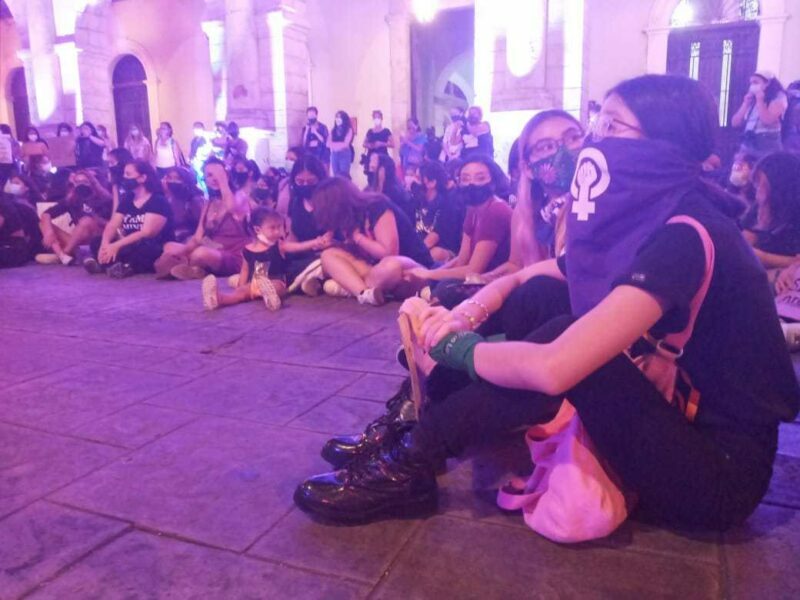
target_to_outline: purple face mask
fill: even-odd
[[[567,219],[567,275],[573,314],[578,318],[595,307],[611,290],[614,282],[631,264],[638,250],[651,235],[675,214],[683,197],[699,185],[700,166],[683,158],[674,146],[662,141],[608,138],[596,143],[587,142],[579,156],[571,188],[572,201]]]

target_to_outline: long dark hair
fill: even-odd
[[[771,228],[787,224],[800,228],[800,156],[789,152],[776,152],[763,158],[756,164],[755,173],[764,175],[769,183],[770,194],[768,200],[771,218]]]
[[[327,177],[327,170],[321,161],[314,155],[304,153],[299,155],[293,166],[289,179],[292,193],[294,193],[295,187],[295,177],[303,171],[307,171],[316,176],[320,183]]]
[[[39,202],[43,202],[43,198],[38,186],[32,178],[25,174],[17,170],[16,170],[9,176],[9,180],[14,178],[18,179],[27,187],[28,191],[27,200],[34,206]]]
[[[688,77],[672,75],[647,75],[624,81],[612,89],[607,96],[617,94],[637,118],[646,137],[655,140],[662,140],[673,144],[686,159],[699,163],[707,159],[714,151],[718,129],[718,112],[714,99],[703,85]]]
[[[80,124],[79,129],[81,129],[85,126],[89,128],[91,130],[91,134],[95,137],[99,137],[97,130],[93,123],[92,123],[88,121],[84,121],[84,122]]]
[[[387,154],[376,154],[373,156],[377,156],[378,164],[376,171],[374,175],[374,180],[373,184],[377,184],[377,171],[383,168],[385,172],[384,182],[384,186],[383,190],[375,190],[381,193],[388,193],[402,187],[397,178],[397,170],[395,161]]]
[[[146,191],[154,195],[163,193],[162,184],[153,166],[148,161],[136,160],[125,164],[132,164],[140,176],[144,175],[147,178],[143,185]]]
[[[760,74],[756,73],[752,76],[758,77],[765,81],[766,85],[764,89],[764,100],[767,105],[776,99],[781,93],[785,94],[786,90],[779,80],[775,77],[768,79]]]
[[[447,191],[448,176],[443,165],[437,161],[426,160],[420,167],[419,173],[421,178],[436,182],[437,195],[443,196]]]
[[[501,168],[493,159],[486,155],[482,154],[477,154],[467,157],[456,174],[458,180],[461,172],[466,165],[477,163],[482,164],[487,167],[491,177],[491,184],[495,195],[507,199],[510,189],[510,183],[508,178]]]
[[[342,126],[334,125],[334,130],[339,138],[339,135],[343,139],[352,126],[350,117],[347,112],[340,110],[336,112],[336,117],[341,117],[342,121]]]
[[[363,226],[366,216],[367,209],[371,203],[388,200],[383,195],[360,191],[350,180],[340,177],[332,177],[324,180],[317,187],[311,199],[314,218],[318,227],[323,231],[331,231],[349,234]]]

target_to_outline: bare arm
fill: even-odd
[[[770,253],[754,248],[753,250],[756,256],[764,267],[765,269],[782,268],[787,267],[793,264],[798,260],[798,256],[788,255],[782,255]]]
[[[785,96],[781,95],[768,104],[764,100],[762,95],[757,99],[756,106],[760,120],[764,125],[771,126],[779,124],[788,106],[788,102]]]
[[[572,325],[552,343],[536,344],[523,342],[483,343],[475,347],[475,370],[481,378],[503,387],[538,391],[555,396],[563,394],[615,357],[625,351],[661,318],[664,311],[658,300],[646,291],[630,286],[618,286],[600,304]],[[608,323],[615,323],[610,329]]]
[[[394,256],[399,254],[399,240],[395,216],[391,211],[387,210],[378,220],[375,225],[374,232],[375,240],[357,231],[353,234],[353,240],[359,248],[372,257],[379,260],[387,256]]]

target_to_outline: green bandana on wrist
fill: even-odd
[[[457,370],[466,371],[474,382],[480,379],[475,371],[474,360],[474,350],[477,345],[485,341],[483,337],[473,332],[456,332],[445,337],[430,351],[430,357],[439,364]]]

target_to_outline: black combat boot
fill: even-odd
[[[369,456],[361,456],[352,461],[349,466],[341,470],[313,477],[298,486],[294,495],[295,504],[309,514],[334,522],[345,523],[363,523],[389,518],[430,516],[436,512],[438,504],[438,491],[433,467],[423,454],[413,447],[412,432],[406,432],[392,443],[389,437],[383,447]]]
[[[415,410],[410,393],[411,388],[410,379],[406,378],[403,382],[398,392],[386,402],[387,412],[368,424],[363,433],[352,435],[334,437],[325,444],[320,455],[335,468],[340,469],[350,463],[354,458],[370,454],[378,448],[390,433],[405,424],[415,421],[416,417]]]

